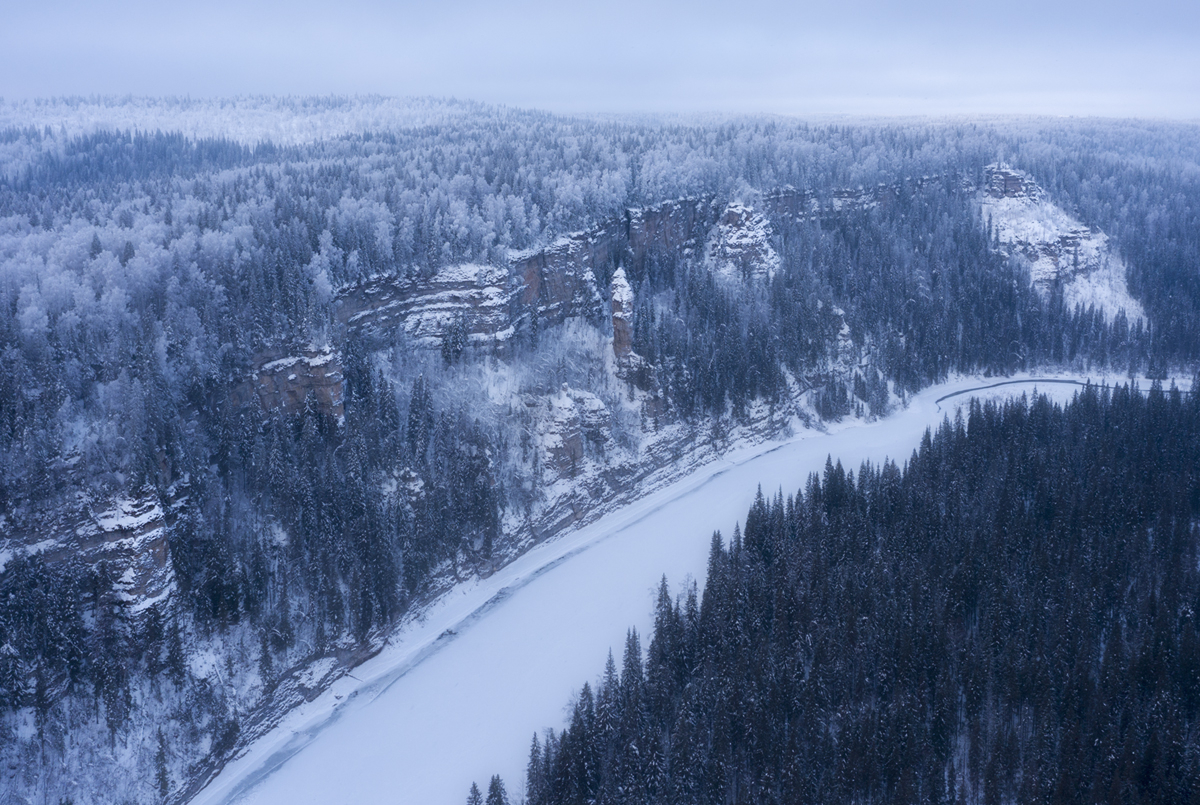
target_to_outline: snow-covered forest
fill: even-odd
[[[1004,374],[1046,366],[1163,375],[1193,369],[1200,349],[1200,128],[1185,124],[1032,119],[809,125],[787,119],[575,118],[449,101],[251,99],[240,101],[56,101],[0,105],[0,384],[0,801],[84,801],[104,789],[118,802],[183,801],[245,743],[377,649],[398,619],[459,580],[490,573],[520,552],[736,445],[846,418],[878,418],[921,388],[957,373]]]
[[[629,631],[618,664],[611,653],[594,689],[586,681],[571,706],[568,726],[533,736],[523,791],[529,805],[594,802],[683,803],[768,802],[1187,802],[1196,796],[1200,774],[1200,635],[1193,607],[1200,589],[1196,519],[1200,464],[1200,399],[1156,386],[1147,395],[1125,388],[1089,388],[1064,408],[1043,396],[971,407],[927,437],[906,466],[862,464],[857,474],[831,462],[795,493],[760,496],[727,541],[714,532],[704,592],[692,585],[674,596],[663,578],[651,635]]]

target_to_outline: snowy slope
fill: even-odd
[[[595,523],[537,547],[490,578],[456,588],[393,636],[390,646],[287,720],[224,770],[193,802],[203,805],[238,802],[259,805],[386,803],[460,804],[472,781],[483,782],[499,772],[515,795],[523,781],[526,749],[532,733],[564,724],[564,707],[576,686],[598,673],[611,646],[618,655],[629,625],[648,634],[656,586],[665,572],[676,591],[688,576],[702,583],[710,535],[715,527],[728,534],[750,506],[759,483],[768,492],[797,490],[810,472],[820,471],[830,452],[853,470],[864,460],[907,459],[925,431],[972,397],[968,393],[938,402],[939,398],[998,382],[967,377],[923,391],[903,411],[872,424],[851,424],[827,434],[809,431],[785,443],[741,449],[670,486]],[[1029,392],[1036,382],[987,387],[976,396],[1001,397]],[[1043,382],[1038,389],[1066,401],[1078,386]]]
[[[986,167],[987,182],[981,193],[981,215],[1002,250],[1027,261],[1034,286],[1045,292],[1057,281],[1061,281],[1067,308],[1096,306],[1110,320],[1123,308],[1130,323],[1144,318],[1142,307],[1129,293],[1126,282],[1126,267],[1119,254],[1111,249],[1107,235],[1086,226],[1046,198],[1044,193],[1028,175],[1003,165],[996,164]]]

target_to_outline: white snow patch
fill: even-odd
[[[1063,287],[1064,300],[1068,309],[1073,310],[1077,305],[1086,308],[1093,306],[1105,313],[1106,319],[1110,319],[1123,309],[1130,325],[1146,318],[1142,305],[1130,295],[1126,281],[1126,266],[1118,255],[1110,254],[1103,261],[1100,268],[1088,274],[1077,276]]]
[[[170,599],[175,587],[173,571],[169,570],[169,576],[161,591],[154,595],[136,601],[128,608],[131,614],[136,615]]]
[[[613,274],[611,289],[612,301],[615,306],[621,306],[625,318],[629,318],[631,313],[634,300],[634,293],[623,267],[619,267]]]
[[[161,521],[163,514],[161,508],[156,501],[148,503],[144,500],[125,499],[117,502],[113,509],[96,515],[95,520],[100,529],[107,532],[136,530],[156,521]]]
[[[301,363],[305,363],[311,368],[325,365],[332,361],[335,356],[331,347],[313,348],[314,355],[307,356],[302,355],[285,357],[268,362],[259,369],[257,373],[274,373],[291,368]],[[295,379],[296,375],[291,373],[289,380]]]
[[[219,675],[219,659],[215,650],[211,646],[191,655],[188,664],[191,675],[198,679],[207,679]]]

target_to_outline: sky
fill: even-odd
[[[560,112],[768,113],[805,116],[844,115],[1049,114],[1200,119],[1200,3],[1175,0],[965,2],[961,0],[841,0],[762,0],[564,1],[383,0],[257,0],[174,3],[154,0],[3,0],[0,31],[0,97],[8,99],[80,95],[191,96],[369,94],[452,97]]]

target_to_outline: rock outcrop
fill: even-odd
[[[614,273],[610,289],[610,293],[612,313],[613,345],[614,354],[619,363],[628,360],[632,354],[632,327],[634,295],[623,268],[618,268]]]
[[[1028,175],[1002,165],[990,165],[985,170],[985,181],[981,196],[981,207],[985,223],[990,221],[993,237],[1007,253],[1021,255],[1029,264],[1033,282],[1044,291],[1057,281],[1069,281],[1076,276],[1089,274],[1097,270],[1108,253],[1107,238],[1104,234],[1090,229],[1045,198],[1041,190]]]
[[[341,362],[337,352],[329,347],[310,347],[291,354],[280,354],[279,350],[264,353],[259,359],[257,368],[253,371],[250,383],[264,411],[280,410],[293,415],[303,410],[309,397],[319,411],[339,419],[343,416],[343,378]]]
[[[416,347],[437,348],[451,328],[461,323],[470,345],[484,346],[502,343],[512,334],[511,307],[515,286],[514,279],[506,268],[486,265],[468,264],[445,267],[427,277],[414,277],[401,280],[378,279],[350,290],[340,298],[337,316],[346,326],[386,336],[401,330]]]
[[[987,197],[995,199],[1009,198],[1018,199],[1024,199],[1035,202],[1041,200],[1042,194],[1040,187],[1027,174],[1010,168],[1006,165],[995,163],[985,168],[985,179],[982,193]]]
[[[721,212],[721,208],[712,197],[698,199],[682,199],[663,202],[647,208],[626,210],[625,218],[626,258],[634,276],[645,276],[650,261],[685,261],[701,257],[707,239]]]
[[[1123,309],[1131,321],[1144,316],[1140,304],[1128,293],[1123,260],[1110,249],[1108,237],[1097,229],[1089,228],[1048,199],[1045,193],[1029,175],[1001,163],[985,167],[985,179],[979,195],[982,220],[999,250],[1027,262],[1034,287],[1046,295],[1057,285],[1061,289],[1068,307],[1095,305],[1111,317]]]
[[[18,552],[40,555],[46,562],[77,562],[96,570],[103,569],[116,599],[127,607],[130,614],[137,615],[154,605],[168,601],[176,589],[168,539],[169,512],[187,501],[172,489],[165,501],[151,487],[136,495],[111,501],[103,507],[84,506],[69,512],[60,512],[54,520],[40,519],[21,532],[8,535],[0,543],[0,569]]]
[[[96,516],[93,521],[94,527],[77,536],[79,555],[86,556],[93,565],[103,561],[118,574],[114,587],[118,596],[135,613],[168,599],[176,589],[167,536],[167,521],[162,504],[152,490],[141,497],[117,501],[112,508]]]
[[[742,203],[736,202],[727,205],[711,231],[706,244],[705,259],[715,274],[724,278],[746,282],[754,280],[769,280],[781,264],[779,257],[770,243],[772,232],[770,223],[762,213]]]
[[[514,315],[522,317],[537,314],[541,326],[561,323],[570,317],[582,317],[599,324],[603,301],[596,278],[605,274],[608,267],[618,263],[621,246],[620,229],[611,223],[594,229],[561,237],[544,249],[517,253],[512,256],[510,270],[516,282]]]
[[[542,481],[551,485],[557,481],[574,479],[582,472],[589,461],[604,450],[611,438],[612,423],[610,413],[600,398],[589,392],[570,388],[565,382],[561,389],[545,398],[528,401],[537,411]]]
[[[691,262],[706,262],[720,276],[747,282],[770,278],[781,262],[772,242],[773,223],[821,220],[890,203],[899,192],[895,185],[842,190],[823,198],[788,187],[764,195],[753,205],[741,202],[720,205],[713,197],[677,199],[642,208],[633,208],[588,230],[563,236],[542,248],[512,253],[504,266],[459,265],[442,268],[431,275],[376,279],[341,293],[337,316],[342,325],[387,339],[402,331],[416,347],[437,348],[459,324],[467,332],[467,346],[504,351],[508,341],[520,328],[553,326],[577,316],[599,325],[604,321],[605,294],[612,292],[615,272],[622,267],[627,280],[646,276],[651,268]],[[628,340],[614,331],[614,350],[624,350]],[[629,311],[622,308],[623,322],[629,322]]]

